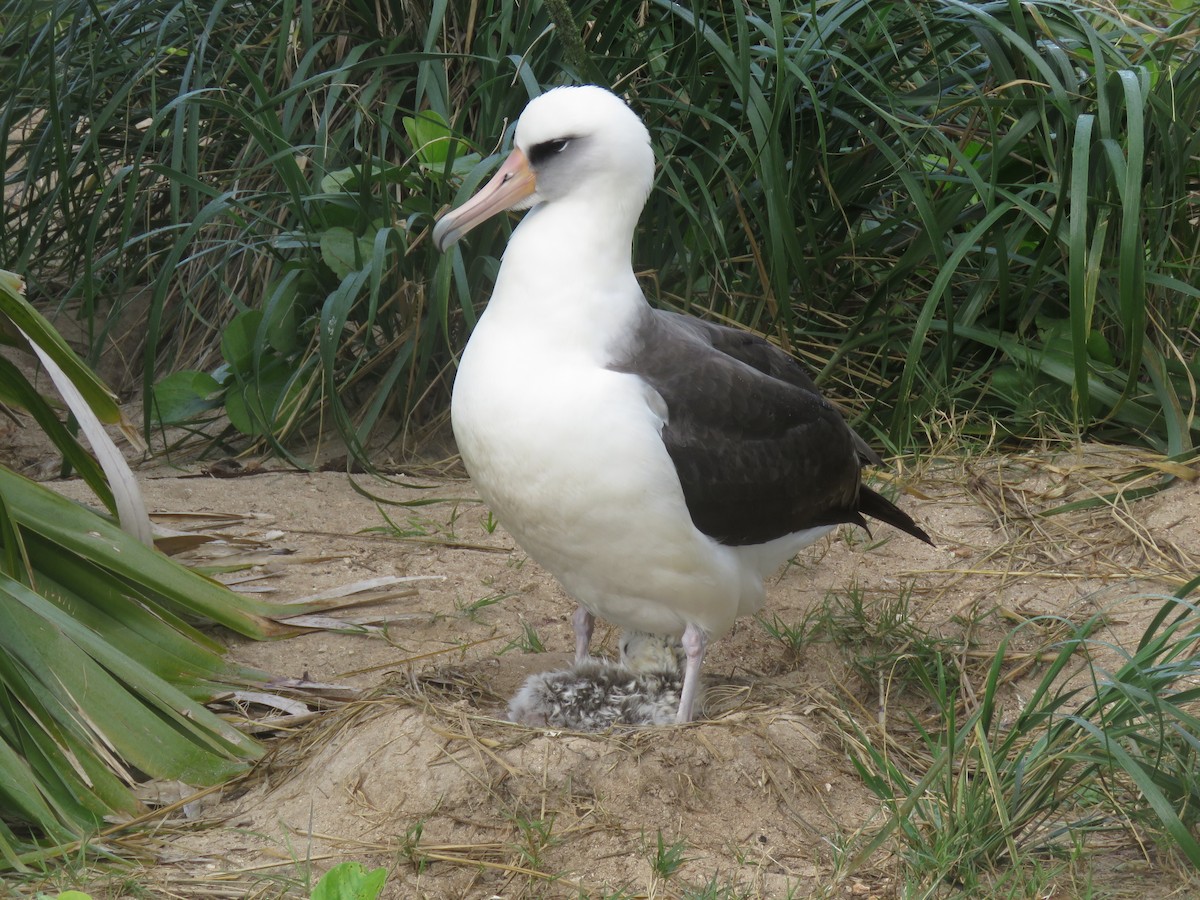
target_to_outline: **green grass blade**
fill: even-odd
[[[1074,386],[1077,424],[1081,433],[1087,429],[1089,422],[1089,360],[1087,347],[1095,301],[1094,293],[1089,295],[1088,272],[1088,218],[1090,205],[1089,180],[1094,116],[1087,114],[1077,120],[1071,163],[1071,181],[1069,191],[1069,269],[1071,330],[1074,364]]]

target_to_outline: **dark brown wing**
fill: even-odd
[[[883,498],[859,485],[861,464],[879,459],[819,392],[798,362],[757,336],[670,313],[649,311],[629,352],[611,367],[638,375],[662,397],[668,416],[661,435],[677,471],[693,522],[703,533],[729,545],[757,544],[813,527],[843,523],[865,524],[861,512],[868,512],[925,540],[929,539],[906,515]],[[859,509],[865,491],[867,508]]]
[[[707,342],[715,349],[744,363],[767,375],[808,392],[820,395],[820,391],[802,365],[793,357],[757,334],[661,310],[658,315],[675,319],[674,327],[691,332]],[[852,431],[856,449],[864,465],[882,466],[882,458],[856,433]]]

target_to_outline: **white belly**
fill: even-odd
[[[622,627],[657,633],[678,633],[693,622],[713,636],[726,632],[738,614],[757,609],[762,600],[762,573],[746,571],[736,550],[716,543],[693,527],[672,462],[660,439],[661,420],[652,409],[640,380],[565,354],[523,353],[510,336],[501,341],[491,339],[482,321],[462,359],[454,388],[452,420],[460,452],[477,489],[505,527],[532,558],[551,572],[573,597],[592,612]]]

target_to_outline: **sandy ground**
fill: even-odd
[[[232,659],[283,676],[356,687],[362,696],[268,739],[269,755],[249,776],[167,815],[137,881],[168,897],[308,896],[305,887],[334,862],[352,859],[389,867],[384,897],[721,897],[903,896],[895,859],[885,850],[853,874],[845,872],[843,847],[884,821],[881,804],[854,769],[847,717],[917,743],[908,716],[928,717],[933,711],[895,666],[871,678],[855,666],[870,640],[816,638],[795,653],[763,624],[797,627],[861,599],[867,621],[903,616],[914,632],[943,638],[974,685],[1004,633],[1041,615],[1079,622],[1105,611],[1105,640],[1131,647],[1167,593],[1199,571],[1200,482],[1180,479],[1169,489],[1137,503],[1047,518],[1037,512],[1101,493],[1124,474],[1158,479],[1145,453],[1090,446],[1073,450],[925,460],[894,471],[903,506],[934,536],[934,549],[880,525],[872,538],[849,528],[805,551],[773,581],[761,620],[744,620],[709,650],[706,720],[688,727],[625,729],[590,735],[530,729],[503,722],[505,703],[529,673],[565,666],[572,646],[570,599],[489,518],[467,481],[400,475],[391,481],[342,474],[269,471],[233,478],[153,466],[139,472],[147,503],[162,524],[195,527],[224,539],[195,551],[193,563],[235,565],[224,578],[269,600],[288,601],[382,576],[419,577],[366,611],[387,619],[386,629],[370,635],[318,631],[282,641],[256,642],[228,636]],[[1166,896],[1183,887],[1176,870],[1130,839],[1118,838],[1097,858],[1092,895]],[[1043,672],[1032,654],[1063,636],[1049,623],[1027,626],[1012,644],[1013,678],[1004,691],[1014,710]],[[665,848],[682,847],[682,861],[673,872],[654,867],[660,834]],[[44,470],[43,460],[10,442],[10,464]],[[1075,896],[1083,891],[1067,874],[1052,882],[1045,896]],[[601,623],[593,648],[613,656],[618,633]],[[231,521],[182,519],[173,514],[232,515]],[[85,498],[81,484],[56,483],[67,495]]]

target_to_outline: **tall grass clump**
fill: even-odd
[[[1052,855],[1068,856],[1103,832],[1130,831],[1168,847],[1194,866],[1200,865],[1200,847],[1195,830],[1200,801],[1200,718],[1196,714],[1200,612],[1186,596],[1200,584],[1199,578],[1164,602],[1133,650],[1094,639],[1098,619],[1074,629],[1073,636],[1058,645],[1031,695],[1016,710],[1005,710],[1000,687],[1007,646],[998,649],[987,677],[970,702],[935,665],[927,670],[927,686],[944,728],[918,730],[924,740],[908,759],[862,731],[856,763],[865,780],[893,812],[890,821],[856,854],[859,862],[889,839],[897,840],[909,880],[925,885],[952,884],[974,894],[1005,868]]]
[[[93,5],[8,0],[0,6],[0,69],[11,89],[0,110],[7,185],[0,257],[44,292],[53,285],[88,322],[96,355],[106,335],[136,321],[147,422],[202,427],[220,411],[225,436],[246,436],[288,454],[298,433],[332,423],[357,455],[382,423],[434,420],[444,408],[452,362],[489,290],[503,242],[504,225],[473,234],[470,248],[439,258],[426,236],[436,213],[476,188],[493,169],[528,97],[555,83],[596,80],[626,94],[651,127],[661,167],[634,255],[656,300],[770,332],[859,405],[879,438],[906,446],[938,410],[986,432],[1114,436],[1181,453],[1195,441],[1199,247],[1193,211],[1200,175],[1200,73],[1195,16],[1143,7],[1136,14],[1081,0],[1029,4],[836,0],[791,8],[760,0],[715,8],[658,0],[540,4],[503,0],[315,5],[307,0],[177,3],[159,0]]]
[[[836,373],[873,406],[873,420],[893,441],[905,445],[928,414],[947,407],[996,419],[1007,433],[1103,431],[1180,452],[1195,438],[1197,236],[1191,217],[1200,166],[1200,139],[1188,124],[1200,119],[1200,77],[1192,18],[1158,30],[1087,3],[1009,4],[836,2],[788,13],[774,6],[739,8],[721,21],[699,21],[689,8],[665,3],[666,28],[690,34],[650,57],[654,86],[668,96],[644,101],[662,111],[657,134],[668,191],[656,194],[647,220],[657,234],[677,235],[667,259],[655,260],[668,285],[685,285],[715,311],[776,332],[813,358],[826,378]]]
[[[384,412],[415,407],[447,361],[451,313],[450,283],[423,239],[427,225],[463,179],[478,182],[481,162],[450,139],[446,122],[452,115],[441,48],[427,46],[451,12],[396,5],[271,2],[135,2],[98,5],[7,3],[3,63],[18,89],[5,101],[1,131],[9,176],[9,212],[0,231],[0,253],[44,295],[57,286],[93,328],[93,354],[99,354],[105,330],[133,317],[141,324],[138,372],[146,400],[146,424],[203,424],[215,409],[225,413],[234,430],[288,452],[288,438],[316,418],[333,423],[354,448]]]

